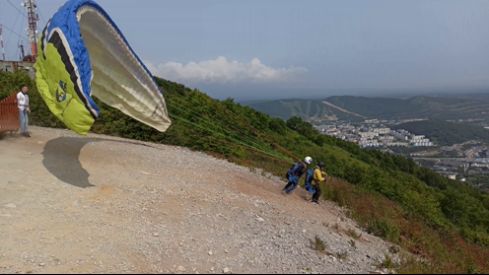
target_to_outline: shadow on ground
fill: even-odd
[[[107,141],[134,145],[151,147],[157,149],[159,148],[135,141],[128,141],[97,138],[75,137],[59,137],[46,143],[43,153],[43,165],[50,173],[63,182],[80,188],[86,188],[93,187],[89,180],[90,174],[83,167],[80,161],[80,153],[84,146],[90,143]]]
[[[81,188],[94,187],[89,181],[90,174],[84,169],[79,159],[82,148],[89,143],[98,141],[97,139],[87,138],[65,137],[61,137],[48,141],[44,148],[43,155],[43,164],[48,171],[62,182]]]

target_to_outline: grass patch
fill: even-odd
[[[399,267],[396,263],[389,255],[385,255],[384,258],[384,259],[380,264],[379,262],[378,268],[393,269],[395,269]]]
[[[362,233],[361,232],[357,232],[355,229],[349,228],[346,232],[347,235],[355,240],[359,240],[362,236]]]
[[[389,248],[389,252],[392,254],[396,254],[400,253],[400,248],[397,246],[394,245]]]
[[[349,241],[349,244],[351,248],[356,249],[357,249],[357,246],[355,240],[353,240],[353,239]]]
[[[393,242],[397,242],[399,239],[400,235],[400,231],[398,227],[394,224],[387,220],[383,220],[382,219],[378,220],[374,220],[370,222],[367,226],[367,230],[369,234],[373,234],[380,237],[390,241]]]
[[[333,228],[337,233],[341,233],[341,229],[339,224],[337,223],[336,222],[333,226]]]
[[[343,260],[343,261],[348,259],[348,252],[346,251],[341,251],[343,252],[339,252],[335,254],[336,258],[341,259],[339,260]]]
[[[327,186],[329,194],[335,193],[340,194],[343,201],[349,205],[354,219],[365,229],[380,237],[387,239],[415,257],[403,260],[397,271],[401,273],[415,274],[424,273],[467,273],[472,270],[480,271],[489,270],[489,250],[485,247],[469,242],[452,229],[441,230],[430,227],[420,220],[409,215],[395,203],[384,197],[367,192],[346,182],[336,179]],[[397,255],[395,248],[390,248],[389,252]]]
[[[327,251],[327,246],[325,242],[318,236],[315,236],[314,240],[311,240],[311,248],[316,251],[322,253],[326,253]]]

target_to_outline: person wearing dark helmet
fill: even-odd
[[[308,165],[310,165],[313,163],[313,159],[310,157],[305,157],[304,162],[300,161],[294,164],[288,171],[286,177],[288,181],[287,185],[283,188],[283,193],[288,194],[292,193],[295,190],[299,183],[299,179],[305,174],[308,168]]]
[[[326,181],[327,174],[324,170],[325,166],[324,162],[319,162],[314,171],[312,191],[313,196],[312,197],[312,202],[318,204],[319,204],[319,199],[321,195],[321,183],[327,182]]]

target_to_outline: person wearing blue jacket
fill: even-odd
[[[300,178],[305,174],[307,170],[309,165],[313,164],[313,159],[310,157],[306,157],[302,163],[302,161],[298,162],[291,167],[287,173],[287,178],[288,182],[286,186],[284,187],[283,191],[285,194],[289,194],[293,192],[295,190],[299,183]]]

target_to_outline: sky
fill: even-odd
[[[316,97],[349,94],[353,95],[460,92],[489,91],[489,0],[245,0],[97,0],[108,12],[121,29],[135,50],[155,75],[199,89],[217,98],[235,98],[239,100]],[[19,0],[0,0],[0,24],[4,24],[4,37],[8,58],[13,59],[18,56],[17,44],[26,29]],[[65,0],[38,0],[42,26]]]

